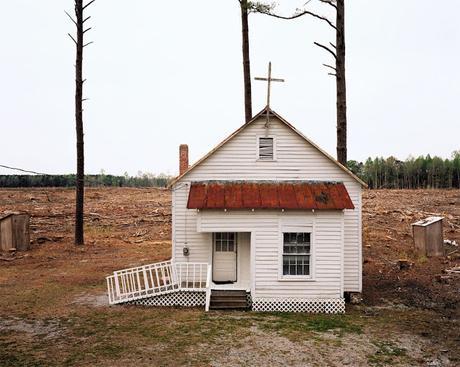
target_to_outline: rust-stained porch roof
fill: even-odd
[[[200,182],[192,182],[190,189],[187,206],[188,209],[304,209],[335,210],[354,209],[353,203],[343,183],[337,182],[313,181],[204,181]]]

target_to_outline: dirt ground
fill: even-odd
[[[363,197],[363,253],[364,257],[363,276],[364,296],[367,304],[378,305],[384,298],[391,302],[399,302],[406,305],[436,310],[448,316],[454,314],[458,317],[460,309],[460,276],[447,276],[444,271],[460,265],[460,247],[445,245],[446,257],[429,259],[414,252],[411,224],[428,216],[437,215],[444,217],[444,238],[460,244],[460,190],[379,190],[377,191],[366,191]],[[398,260],[407,260],[410,266],[409,270],[399,270]]]
[[[200,309],[148,308],[129,306],[107,307],[104,277],[117,269],[149,263],[168,258],[171,253],[171,227],[170,192],[157,189],[105,188],[87,190],[85,225],[87,245],[79,249],[72,245],[74,191],[69,189],[0,189],[0,215],[13,211],[28,211],[31,215],[32,249],[28,252],[2,255],[0,261],[0,366],[122,366],[126,365],[191,366],[386,366],[460,366],[460,276],[447,276],[444,271],[460,264],[458,247],[446,245],[447,257],[435,259],[417,255],[413,250],[410,223],[433,214],[444,216],[444,238],[460,242],[460,190],[365,191],[363,215],[364,303],[356,306],[347,305],[346,315],[316,315],[237,312],[204,312]],[[408,260],[409,269],[401,270],[397,260]]]

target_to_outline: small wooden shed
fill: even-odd
[[[29,226],[30,218],[29,214],[23,213],[12,213],[0,218],[0,250],[5,252],[14,249],[18,251],[25,251],[29,249],[30,245],[30,239]]]
[[[435,257],[444,256],[443,231],[443,217],[432,216],[412,224],[414,243],[416,250],[422,255],[430,257]]]

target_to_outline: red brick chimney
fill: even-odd
[[[188,145],[184,144],[181,144],[179,147],[179,174],[182,175],[189,167],[188,149]]]

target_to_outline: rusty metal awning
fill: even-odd
[[[335,210],[354,209],[353,203],[343,183],[337,182],[315,181],[261,181],[257,182],[237,181],[202,181],[200,182],[192,182],[190,189],[187,206],[188,209],[304,209]]]

